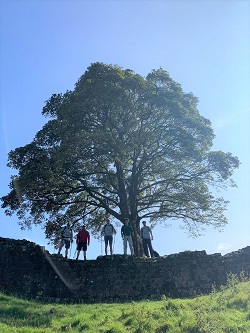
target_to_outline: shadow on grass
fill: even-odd
[[[42,327],[50,325],[52,317],[51,313],[38,312],[36,306],[32,307],[28,302],[11,298],[7,296],[1,295],[0,298],[0,322],[6,325],[18,327],[24,327],[22,326],[33,327]]]

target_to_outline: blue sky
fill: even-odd
[[[250,115],[249,109],[250,75],[250,2],[242,0],[192,1],[187,0],[167,1],[104,1],[95,1],[1,0],[0,5],[0,129],[0,196],[7,194],[10,177],[14,172],[6,166],[8,152],[31,142],[37,132],[47,120],[41,114],[43,106],[53,93],[63,93],[67,90],[72,90],[74,85],[90,64],[97,61],[118,65],[124,68],[130,68],[144,77],[152,70],[161,67],[169,72],[172,78],[180,84],[185,92],[193,92],[199,99],[199,111],[205,117],[211,120],[216,137],[213,149],[231,153],[240,159],[241,165],[233,176],[239,187],[218,193],[230,201],[226,214],[229,223],[221,233],[210,228],[202,237],[191,239],[175,224],[168,228],[158,226],[154,228],[154,247],[162,255],[189,250],[204,250],[208,253],[220,252],[224,254],[250,245]],[[53,248],[48,246],[42,231],[36,227],[29,231],[21,231],[16,217],[6,217],[0,208],[0,236],[18,239],[28,239],[46,247],[53,254]],[[101,252],[101,243],[93,240],[88,251],[88,258],[96,258]],[[116,238],[115,253],[122,253],[122,246],[118,228],[118,234]],[[76,250],[73,244],[72,256]]]

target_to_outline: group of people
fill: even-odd
[[[81,250],[83,251],[84,259],[85,260],[86,260],[86,256],[87,248],[90,244],[90,233],[86,230],[86,226],[84,224],[81,229],[76,236],[76,242],[77,246],[76,250],[77,250],[76,260],[78,260]],[[70,223],[68,223],[60,230],[60,234],[61,238],[58,250],[58,254],[59,256],[64,245],[65,247],[65,257],[67,260],[68,256],[68,251],[72,242],[73,242],[73,232],[70,226]]]
[[[152,246],[153,235],[150,227],[146,225],[146,221],[142,221],[142,226],[140,230],[140,236],[142,244],[144,255],[147,257],[154,257],[155,252]],[[106,218],[106,223],[103,227],[101,231],[101,237],[104,237],[105,249],[105,255],[108,255],[108,247],[111,256],[113,253],[113,247],[114,237],[117,233],[115,228],[110,222],[110,218]],[[87,248],[90,244],[90,233],[86,230],[86,226],[83,225],[81,230],[77,233],[76,238],[76,242],[77,246],[76,250],[77,252],[76,256],[76,260],[78,260],[81,251],[83,251],[84,260],[87,260],[86,256]],[[125,217],[123,226],[121,228],[121,236],[123,240],[123,245],[124,255],[127,255],[127,250],[129,244],[130,254],[134,256],[134,250],[133,246],[132,237],[133,229],[129,223],[129,219]],[[65,247],[65,258],[68,258],[68,251],[73,240],[73,232],[70,226],[70,222],[60,230],[61,241],[59,245],[58,252],[59,256],[64,245]]]

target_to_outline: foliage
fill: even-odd
[[[201,228],[210,225],[220,229],[227,222],[223,212],[227,203],[223,198],[214,197],[212,190],[235,185],[231,178],[233,172],[239,165],[238,159],[231,154],[220,151],[211,151],[214,134],[209,120],[201,116],[197,108],[198,100],[192,93],[184,93],[180,85],[173,80],[164,69],[153,70],[144,78],[130,70],[97,62],[91,65],[75,85],[75,89],[64,94],[53,94],[43,107],[43,115],[50,119],[36,135],[32,142],[9,153],[8,166],[17,170],[17,175],[12,177],[9,194],[1,198],[7,215],[17,213],[22,227],[40,223],[45,229],[46,236],[51,239],[58,228],[69,219],[77,229],[82,218],[86,220],[93,234],[98,234],[107,213],[123,223],[125,217],[129,217],[133,228],[133,240],[138,254],[138,237],[141,219],[149,218],[152,225],[171,219],[181,219],[190,232],[195,235],[199,233]]]
[[[210,295],[197,297],[193,299],[168,299],[164,295],[160,301],[148,301],[119,304],[79,304],[65,305],[36,303],[0,294],[0,331],[7,333],[29,333],[39,332],[43,333],[62,332],[83,332],[90,333],[94,332],[107,333],[217,333],[246,333],[250,331],[250,281],[240,282],[235,275],[230,275],[227,286],[213,291]]]

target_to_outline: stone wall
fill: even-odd
[[[226,284],[229,272],[240,275],[243,270],[247,277],[250,271],[250,246],[223,256],[219,253],[207,255],[205,251],[188,251],[156,258],[138,258],[120,255],[108,256],[100,256],[95,260],[84,261],[68,260],[60,256],[50,254],[38,245],[28,241],[0,238],[0,291],[28,298],[57,302],[114,302],[145,299],[158,299],[163,295],[174,297],[192,297],[196,295],[209,293],[214,285],[218,286]]]

